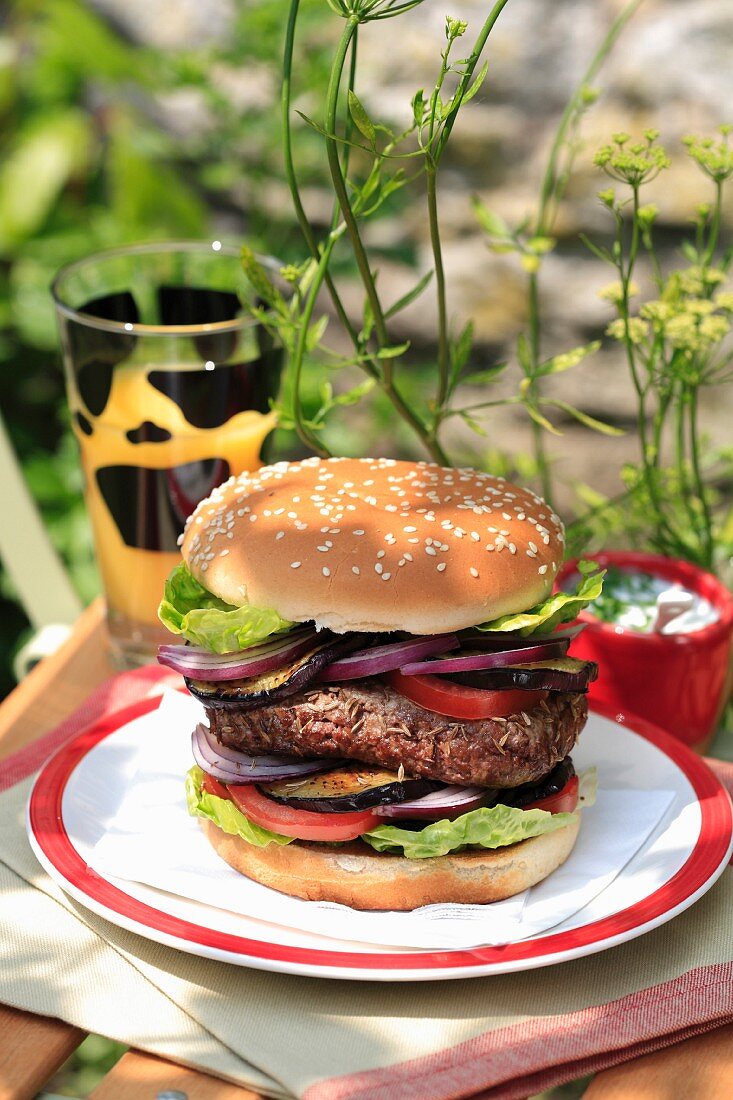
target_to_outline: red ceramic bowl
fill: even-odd
[[[674,635],[643,634],[596,619],[586,610],[578,618],[588,625],[571,646],[572,656],[598,662],[599,678],[590,687],[589,697],[614,711],[622,721],[625,714],[638,715],[651,721],[688,745],[702,750],[715,730],[728,696],[731,643],[733,632],[733,596],[716,577],[687,562],[641,552],[610,551],[588,556],[602,565],[651,573],[684,586],[712,603],[720,612],[720,620],[691,633]],[[577,560],[566,562],[558,575],[558,582],[576,569]]]

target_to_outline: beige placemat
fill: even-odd
[[[22,819],[30,781],[24,780],[0,796],[0,956],[2,1001],[51,1015],[277,1096],[295,1095],[310,1100],[390,1100],[395,1096],[426,1100],[478,1095],[518,1097],[712,1026],[733,1020],[733,871],[727,870],[718,884],[691,910],[646,937],[594,956],[542,970],[483,979],[413,984],[340,982],[274,974],[207,961],[153,943],[110,924],[65,897],[38,865],[25,837]]]

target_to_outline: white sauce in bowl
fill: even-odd
[[[603,595],[586,610],[598,619],[638,633],[659,633],[670,635],[693,633],[720,619],[720,611],[705,598],[682,585],[653,574],[611,567],[605,579]],[[577,577],[570,577],[568,586],[576,581]]]

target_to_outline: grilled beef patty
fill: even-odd
[[[587,718],[587,701],[582,694],[554,693],[534,708],[502,719],[456,720],[427,711],[375,679],[328,685],[320,685],[275,703],[248,711],[206,709],[212,731],[224,745],[253,754],[278,754],[305,757],[347,758],[398,770],[401,764],[407,776],[433,778],[450,784],[508,788],[540,779],[570,752]]]

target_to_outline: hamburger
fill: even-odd
[[[188,689],[203,705],[207,719],[191,735],[195,763],[187,778],[187,801],[217,853],[241,874],[287,894],[368,909],[408,910],[434,902],[483,903],[509,897],[544,879],[569,856],[579,831],[578,784],[570,753],[587,719],[586,692],[597,666],[566,656],[575,628],[562,629],[600,592],[603,574],[585,567],[576,592],[551,592],[563,555],[563,526],[549,506],[533,493],[484,472],[385,459],[313,459],[267,466],[224,482],[189,518],[182,539],[182,561],[167,580],[159,618],[184,642],[161,647],[159,661],[183,673]]]

